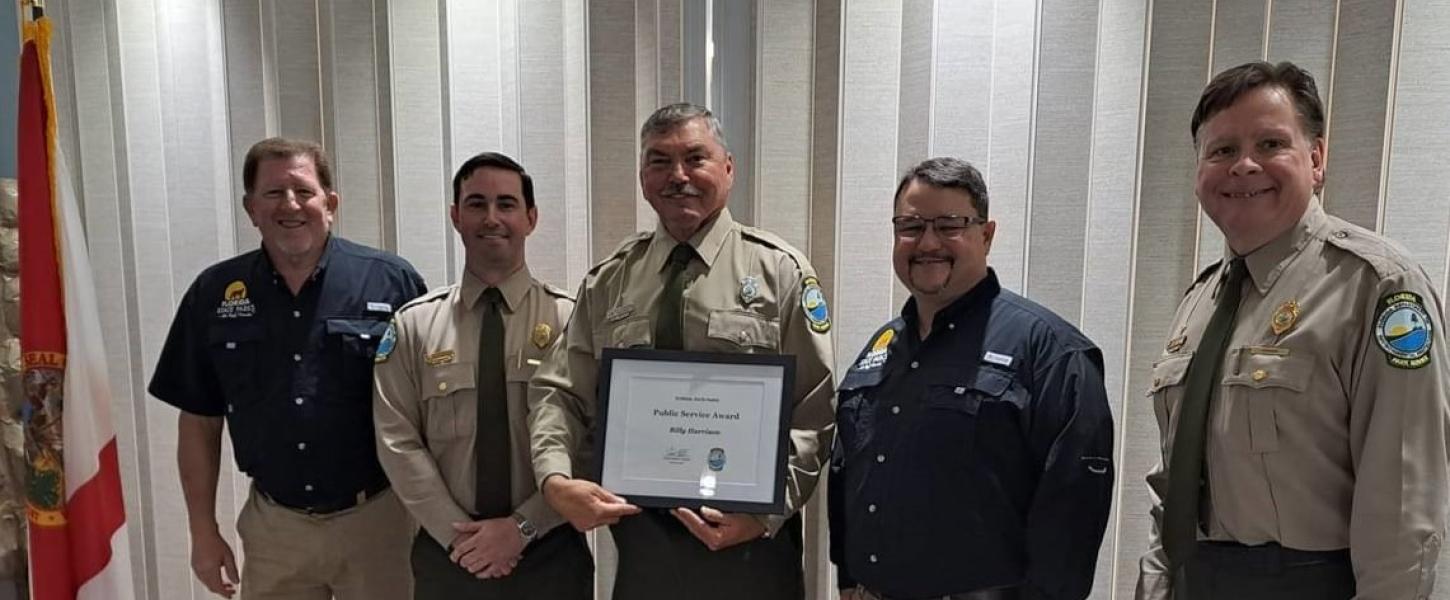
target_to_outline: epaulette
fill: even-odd
[[[565,299],[571,302],[575,302],[576,298],[574,295],[563,289],[547,283],[542,283],[542,286],[545,292],[553,297]]]
[[[596,274],[601,268],[607,264],[622,258],[636,246],[640,243],[650,239],[654,234],[648,231],[641,231],[627,237],[610,253],[608,257],[598,262],[587,272],[591,275]]]
[[[1407,251],[1390,240],[1349,222],[1340,221],[1335,223],[1326,237],[1328,243],[1357,257],[1369,264],[1380,278],[1395,276],[1411,268],[1411,262]]]
[[[399,314],[412,307],[445,299],[448,295],[456,286],[452,285],[445,285],[431,290],[407,302],[397,309],[394,314]]]
[[[1214,273],[1219,269],[1222,259],[1220,259],[1215,261],[1201,271],[1197,276],[1194,281],[1183,293],[1184,297],[1195,287],[1204,282]]]
[[[809,260],[800,251],[777,235],[768,231],[754,227],[741,225],[740,229],[743,237],[766,246],[783,252],[790,256],[802,273],[808,273]]]

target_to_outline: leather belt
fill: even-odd
[[[352,496],[333,501],[304,506],[298,506],[279,500],[274,496],[257,487],[258,494],[273,503],[284,508],[310,515],[328,515],[360,506],[390,488],[389,482],[384,478],[382,481],[367,486]]]
[[[1351,565],[1349,549],[1322,551],[1310,551],[1287,548],[1273,542],[1252,546],[1232,542],[1214,541],[1200,541],[1197,545],[1197,558],[1209,564],[1261,573],[1279,573],[1292,568],[1326,564]]]
[[[1018,586],[1008,586],[974,591],[921,598],[914,598],[909,600],[1018,600],[1020,596]],[[908,600],[903,597],[884,594],[863,586],[857,586],[858,597],[868,600]]]

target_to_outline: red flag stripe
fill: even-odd
[[[100,451],[100,468],[97,475],[76,489],[67,502],[67,511],[72,571],[76,582],[88,581],[106,567],[112,557],[111,538],[125,522],[124,506],[116,500],[122,497],[116,440],[113,436]]]

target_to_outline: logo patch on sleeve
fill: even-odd
[[[375,358],[375,364],[383,363],[387,361],[395,348],[397,337],[395,323],[390,322],[388,327],[377,347]]]
[[[1407,290],[1389,294],[1381,299],[1379,310],[1376,316],[1375,338],[1391,366],[1403,369],[1417,369],[1429,364],[1433,335],[1433,324],[1420,296]]]
[[[801,305],[812,330],[818,333],[827,333],[831,327],[829,311],[824,294],[817,279],[813,277],[808,277],[803,280],[803,290],[801,296]]]

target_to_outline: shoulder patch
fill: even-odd
[[[1200,272],[1193,283],[1185,290],[1183,295],[1185,296],[1195,287],[1204,282],[1214,273],[1218,270],[1222,262],[1222,259],[1215,261]]]
[[[830,331],[831,326],[829,311],[823,291],[815,277],[806,277],[802,282],[801,305],[811,329],[818,333],[825,333]]]
[[[653,236],[653,232],[643,231],[631,235],[625,238],[614,250],[609,253],[608,257],[598,262],[589,269],[589,274],[592,275],[596,273],[604,266],[623,257],[632,250],[639,244],[648,240]]]
[[[1391,366],[1402,369],[1418,369],[1430,363],[1430,354],[1433,338],[1433,323],[1420,295],[1407,291],[1398,291],[1386,295],[1380,301],[1375,320],[1375,338]]]
[[[391,320],[381,340],[379,341],[374,359],[376,365],[386,362],[390,357],[396,345],[397,340],[396,323]]]
[[[886,363],[890,350],[890,346],[896,335],[893,325],[889,324],[877,333],[867,350],[853,368],[858,371],[869,371],[881,368]]]

